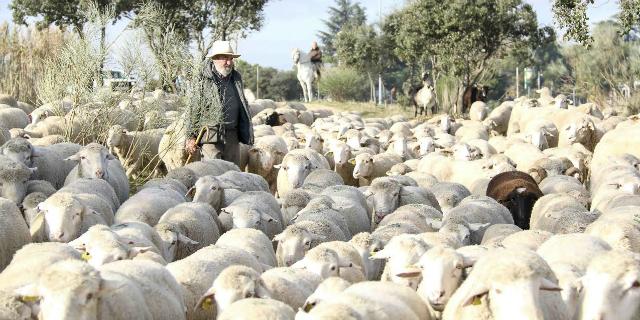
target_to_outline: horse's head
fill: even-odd
[[[295,48],[292,53],[292,56],[294,64],[297,64],[299,62],[300,58],[300,50],[297,48]]]

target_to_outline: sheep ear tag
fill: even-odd
[[[86,251],[84,251],[81,255],[81,259],[85,261],[91,260],[90,259],[90,254]]]
[[[471,304],[477,306],[482,304],[481,297],[479,296],[475,296],[472,300]]]

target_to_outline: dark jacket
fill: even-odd
[[[319,47],[315,49],[311,49],[309,53],[309,57],[311,62],[322,62],[322,53]]]
[[[241,74],[234,70],[233,69],[231,76],[234,82],[242,106],[237,126],[238,138],[240,142],[249,145],[253,145],[254,141],[254,136],[250,113],[249,105],[244,94]],[[220,91],[215,79],[213,60],[208,60],[203,70],[203,75],[209,84],[211,88],[215,88]]]

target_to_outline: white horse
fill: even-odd
[[[296,65],[297,69],[297,77],[303,90],[304,98],[305,102],[311,102],[313,96],[312,85],[316,78],[316,74],[314,71],[314,67],[310,59],[309,54],[303,52],[296,48],[293,51],[293,61]]]

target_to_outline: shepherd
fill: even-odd
[[[200,123],[198,128],[194,129],[186,143],[186,150],[191,156],[199,153],[201,160],[214,159],[222,159],[240,165],[240,148],[239,143],[253,145],[254,139],[253,131],[249,109],[249,105],[244,94],[242,78],[239,72],[234,69],[234,59],[241,55],[235,53],[229,41],[215,41],[205,63],[202,73],[205,83],[205,90],[217,90],[218,101],[222,105],[223,123]],[[220,112],[212,107],[200,112]],[[201,114],[200,119],[216,118]]]

